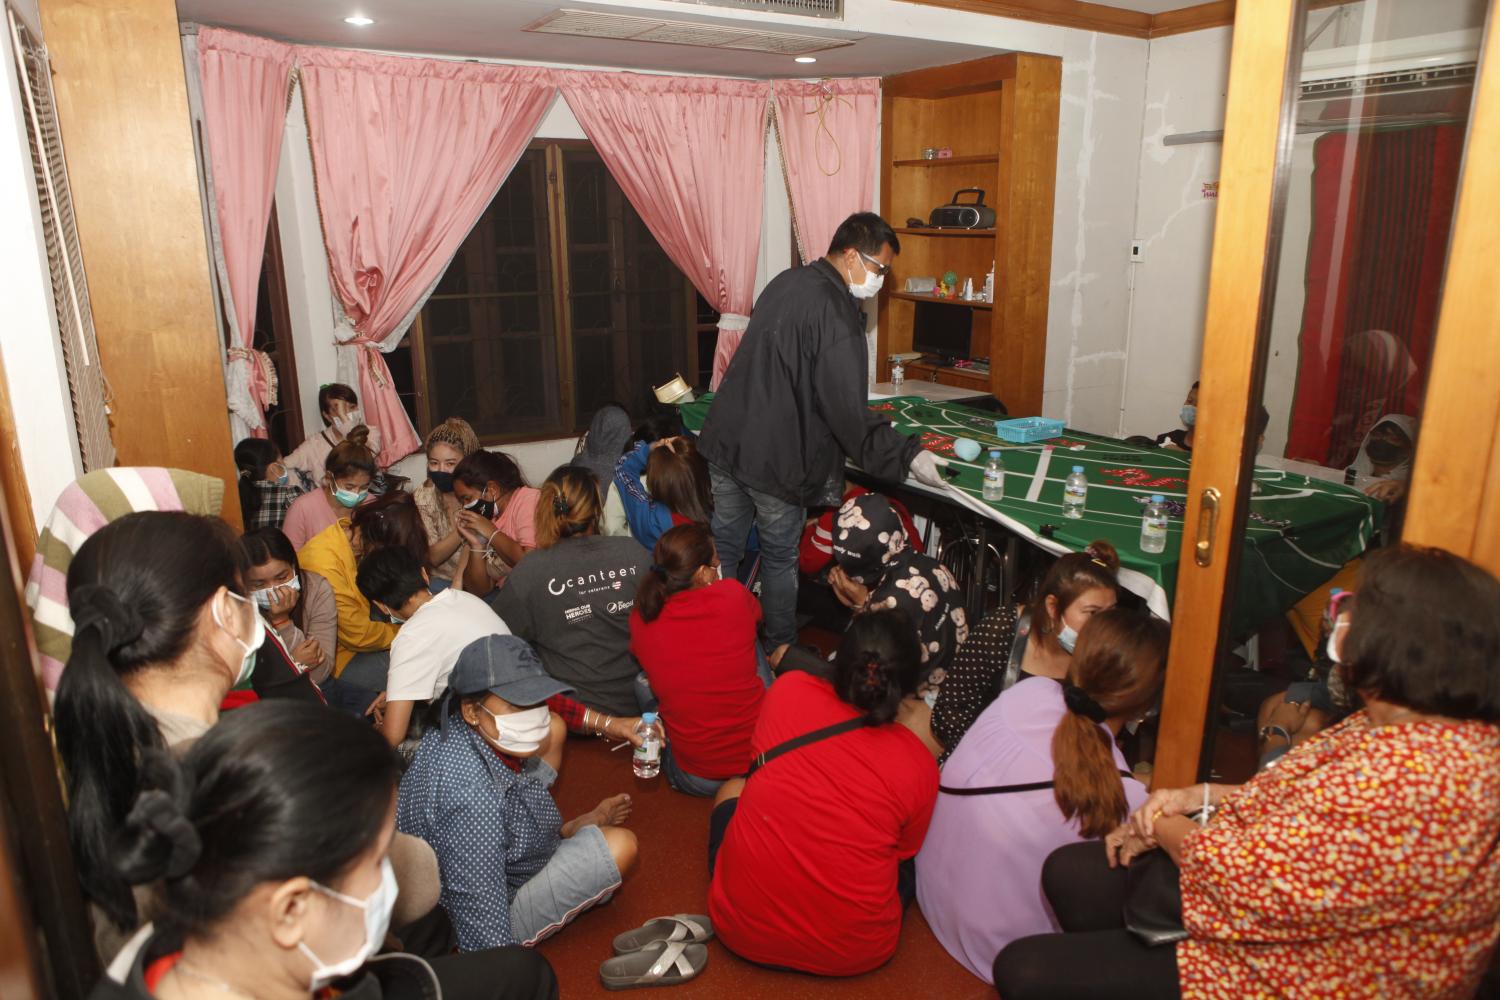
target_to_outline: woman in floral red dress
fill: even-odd
[[[1222,998],[1297,997],[1459,998],[1473,995],[1500,932],[1500,585],[1481,568],[1441,550],[1401,546],[1369,556],[1359,593],[1340,607],[1330,648],[1350,689],[1360,693],[1365,709],[1292,750],[1242,786],[1203,785],[1157,792],[1104,842],[1064,847],[1047,859],[1042,886],[1065,933],[1022,938],[999,953],[994,980],[1004,1000],[1109,996]],[[1179,867],[1184,939],[1173,945],[1147,946],[1123,925],[1124,863],[1154,848],[1164,850]],[[1214,808],[1203,827],[1188,816],[1206,803]]]

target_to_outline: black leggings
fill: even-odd
[[[1102,843],[1095,841],[1066,846],[1053,852],[1045,862],[1042,875],[1043,890],[1064,932],[1031,936],[1014,941],[998,954],[993,967],[994,983],[1003,1000],[1108,1000],[1127,995],[1138,1000],[1175,1000],[1180,997],[1174,944],[1149,948],[1124,927],[1125,870],[1109,868]]]

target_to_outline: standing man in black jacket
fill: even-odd
[[[779,274],[761,293],[745,334],[715,396],[699,439],[699,450],[709,462],[715,503],[712,528],[725,578],[735,578],[752,522],[760,528],[762,600],[768,648],[796,641],[797,551],[808,507],[836,506],[842,500],[845,459],[880,478],[899,482],[908,470],[928,485],[943,486],[938,467],[944,462],[867,409],[868,354],[861,302],[876,296],[901,245],[889,224],[875,213],[850,215],[837,229],[826,257]]]

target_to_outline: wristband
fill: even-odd
[[[1261,728],[1258,733],[1258,738],[1263,741],[1274,735],[1278,735],[1285,739],[1289,747],[1293,741],[1292,735],[1286,728],[1280,725],[1272,724]]]

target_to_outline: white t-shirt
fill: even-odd
[[[392,645],[387,690],[388,701],[428,701],[443,693],[460,652],[475,640],[491,635],[509,635],[510,631],[502,619],[481,599],[465,592],[449,588],[439,593],[415,612],[411,619],[402,625]]]

